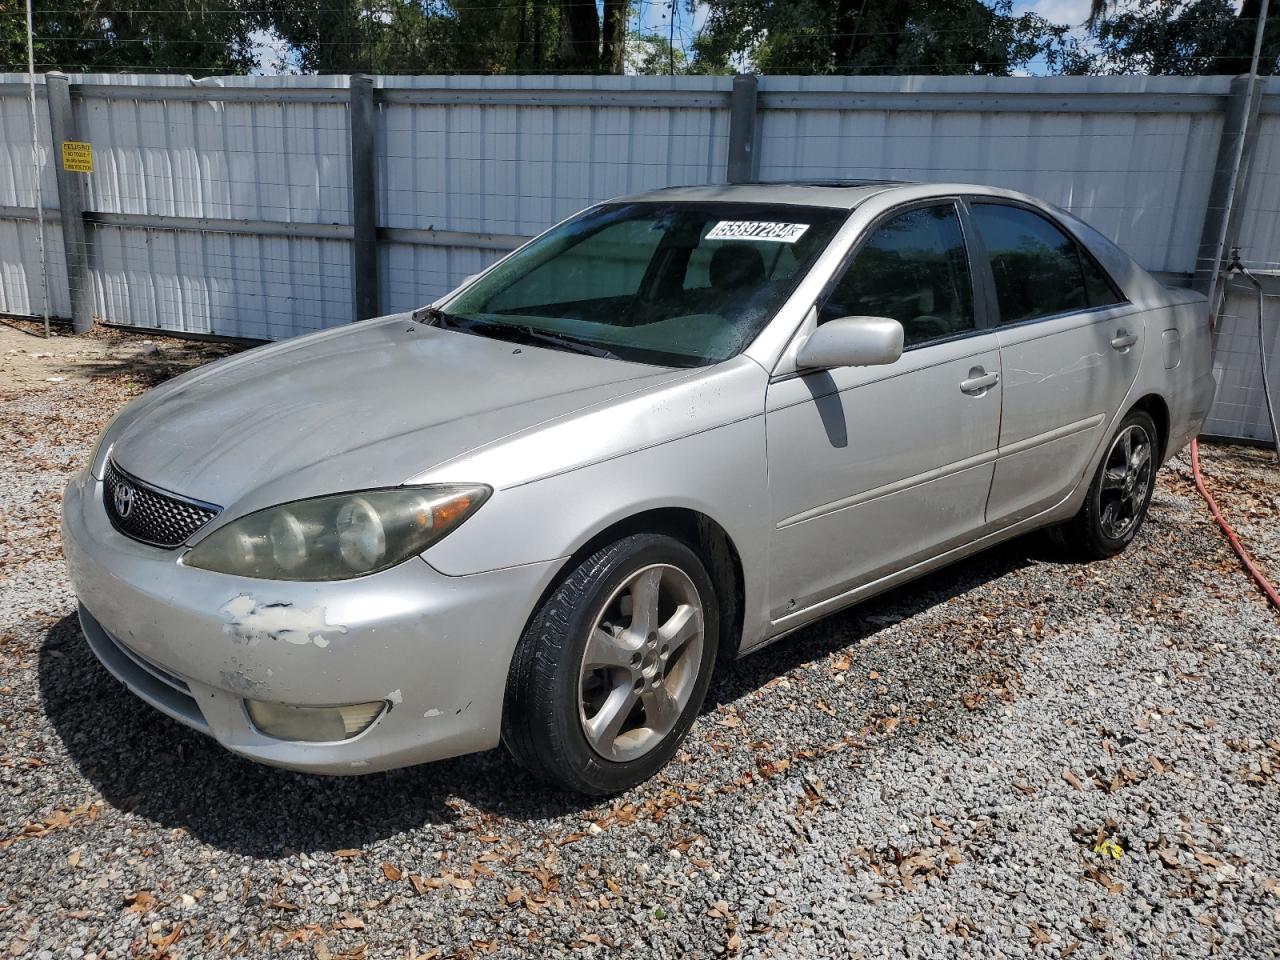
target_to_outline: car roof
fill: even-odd
[[[893,189],[911,185],[904,181],[872,180],[809,180],[782,182],[759,182],[697,186],[671,187],[618,198],[623,201],[659,201],[775,203],[822,207],[852,210],[870,197]]]

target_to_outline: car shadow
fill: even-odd
[[[75,615],[68,615],[48,629],[39,654],[39,682],[45,710],[77,769],[112,807],[144,818],[169,829],[184,829],[204,842],[236,854],[264,857],[355,847],[425,825],[452,823],[471,808],[485,814],[525,821],[549,820],[598,807],[601,802],[532,782],[503,749],[405,769],[352,778],[324,777],[271,768],[237,757],[206,737],[175,722],[133,696],[98,663],[85,642]],[[1058,559],[1040,538],[1022,538],[834,615],[758,653],[721,665],[711,686],[704,713],[733,702],[811,660],[859,642],[896,623],[999,578],[1038,559]]]

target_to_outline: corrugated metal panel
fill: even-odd
[[[1263,115],[1260,119],[1259,134],[1248,183],[1248,192],[1238,234],[1233,239],[1240,244],[1242,258],[1247,264],[1263,269],[1274,270],[1280,267],[1280,115]],[[1280,84],[1273,84],[1276,89]]]
[[[1215,330],[1214,365],[1218,388],[1214,403],[1203,429],[1206,434],[1267,441],[1271,440],[1271,429],[1266,414],[1259,355],[1256,291],[1242,280],[1229,284],[1227,299]],[[1280,410],[1280,334],[1280,279],[1264,278],[1265,333],[1273,401]]]
[[[43,94],[43,77],[37,79],[38,165],[33,165],[32,158],[30,106],[26,94],[0,97],[0,207],[34,208],[37,204],[36,172],[39,168],[40,191],[45,207],[45,242],[49,250],[49,312],[54,315],[66,315],[70,308],[57,207],[58,199],[56,181],[49,145],[48,113]],[[39,232],[36,220],[0,220],[0,313],[39,315],[44,311],[44,286],[39,253]],[[26,78],[22,75],[0,75],[0,81],[17,82]]]
[[[95,170],[89,178],[88,205],[98,211],[205,217],[259,219],[298,222],[349,222],[350,182],[347,110],[344,104],[250,103],[211,101],[145,101],[97,98],[79,101],[76,108],[80,134],[93,143]]]
[[[857,109],[762,109],[760,132],[760,178],[877,178],[974,182],[1023,190],[1069,209],[1109,236],[1149,269],[1184,272],[1193,269],[1221,128],[1220,116],[1210,113],[1089,113],[1087,98],[1111,94],[1174,93],[1219,96],[1227,91],[1227,78],[762,78],[761,94],[838,91],[850,97],[891,92],[907,97],[929,94],[986,94],[1003,97],[1001,112]],[[1080,112],[1015,111],[1019,96],[1049,93],[1079,99]]]
[[[310,223],[350,223],[349,137],[346,104],[201,100],[151,101],[123,97],[81,99],[76,105],[80,133],[95,145],[95,171],[89,178],[88,205],[96,211]],[[350,321],[350,253],[345,242],[182,231],[95,229],[93,271],[96,312],[107,321],[174,330],[276,339]]]
[[[680,91],[728,94],[732,80],[724,78],[509,77],[380,77],[379,86],[421,90],[527,91],[531,102],[520,106],[488,103],[411,104],[382,103],[378,112],[377,135],[379,225],[396,228],[456,230],[531,236],[593,202],[668,185],[722,181],[728,141],[728,112],[722,107],[659,107],[646,105],[645,93]],[[381,277],[385,309],[409,309],[435,299],[500,256],[502,251],[396,245],[383,249]],[[536,90],[626,92],[626,105],[569,106],[538,103]]]
[[[108,322],[181,331],[266,339],[281,339],[351,321],[350,246],[342,241],[111,227],[99,227],[94,234],[93,292],[98,314]]]
[[[391,312],[411,310],[433,301],[456,287],[468,276],[480,271],[502,256],[502,252],[490,249],[399,244],[380,244],[379,255],[380,298],[384,310]]]
[[[562,77],[418,77],[381,79],[399,89],[434,89],[529,90],[531,103],[519,106],[496,104],[382,104],[378,116],[379,224],[391,227],[430,228],[531,235],[596,201],[666,185],[722,181],[728,134],[728,115],[723,108],[674,108],[646,106],[643,91],[705,91],[727,95],[731,82],[726,78],[647,78],[645,87],[635,83],[642,78]],[[641,92],[634,105],[566,106],[537,103],[534,89]]]
[[[44,311],[44,284],[39,253],[39,233],[36,221],[0,219],[0,313],[31,316],[40,316]],[[48,255],[47,266],[49,273],[49,315],[59,317],[70,315],[71,310],[61,229],[56,214],[45,222],[45,242]]]

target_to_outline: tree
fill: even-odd
[[[1043,58],[1051,68],[1063,61],[1072,44],[1067,26],[1056,26],[1034,14],[1013,15],[1011,0],[983,3],[976,0],[756,0],[709,0],[709,12],[704,30],[694,43],[696,69],[715,73],[742,62],[764,73],[819,74],[1008,74],[1035,58]]]
[[[691,72],[689,60],[685,51],[678,46],[673,47],[667,36],[654,32],[644,32],[636,31],[627,38],[625,72],[637,75],[665,75],[670,74],[683,75]]]
[[[1262,0],[1244,0],[1238,13],[1230,0],[1151,0],[1141,3],[1130,0],[1093,0],[1087,23],[1097,48],[1067,68],[1074,73],[1127,73],[1185,75],[1241,74],[1249,73]],[[1258,68],[1263,75],[1275,73],[1280,55],[1280,17],[1268,21]]]
[[[95,0],[60,0],[49,9],[35,8],[36,70],[178,72],[200,75],[245,72],[254,64],[251,35],[258,25],[245,0],[155,0],[119,5],[105,5]],[[26,69],[25,4],[22,0],[0,0],[0,57],[10,65]]]

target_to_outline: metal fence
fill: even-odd
[[[1241,124],[1241,83],[1230,78],[730,77],[401,77],[191,78],[119,75],[38,78],[38,178],[33,160],[25,76],[0,74],[0,313],[38,315],[46,308],[35,215],[37,178],[45,209],[50,313],[158,329],[259,338],[285,337],[430,302],[532,234],[593,201],[665,185],[777,179],[884,177],[988,183],[1027,190],[1080,215],[1170,282],[1205,282],[1228,198],[1222,186]],[[1258,98],[1230,234],[1252,268],[1280,279],[1280,81],[1271,81]],[[1218,335],[1221,394],[1206,430],[1226,436],[1266,438],[1251,297],[1232,288]],[[91,143],[93,172],[76,174],[55,161],[55,142]],[[1269,346],[1280,369],[1280,335]]]

